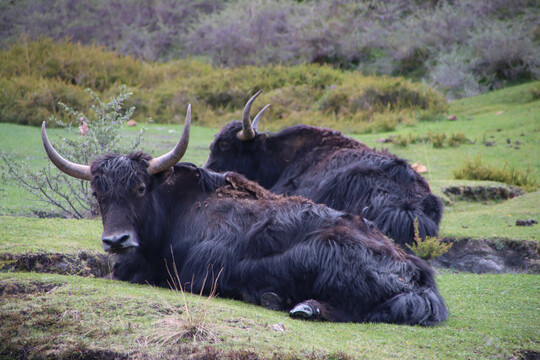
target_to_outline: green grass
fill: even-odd
[[[34,253],[47,252],[74,253],[83,250],[87,250],[98,251],[102,250],[100,242],[100,238],[102,230],[102,224],[99,219],[93,220],[80,220],[53,218],[49,219],[43,219],[27,217],[22,217],[0,216],[0,253],[11,253],[13,254],[29,252]]]
[[[536,320],[540,302],[540,284],[534,275],[481,275],[444,273],[438,277],[438,282],[450,310],[449,320],[441,325],[430,328],[377,324],[346,324],[309,322],[293,320],[284,313],[271,311],[241,302],[217,298],[204,305],[204,300],[188,293],[187,303],[193,313],[208,310],[207,325],[221,340],[216,343],[184,341],[183,346],[203,348],[208,345],[224,350],[239,349],[250,350],[264,356],[275,354],[303,357],[311,353],[328,354],[343,352],[356,358],[403,359],[451,359],[508,357],[524,350],[540,351],[538,336],[540,325]],[[3,345],[26,343],[31,355],[38,357],[42,354],[81,349],[96,348],[156,356],[179,349],[177,344],[160,344],[152,341],[156,336],[156,329],[163,320],[183,310],[184,303],[180,294],[174,291],[105,280],[54,275],[13,273],[0,275],[0,284],[6,288],[13,283],[25,284],[30,289],[33,282],[52,283],[58,286],[49,292],[16,297],[6,296],[0,305],[4,325],[0,331]],[[274,324],[281,324],[284,331],[275,330]],[[16,335],[8,336],[15,326],[17,330]]]
[[[540,232],[537,225],[528,227],[522,226],[516,226],[516,220],[521,219],[540,219],[540,191],[536,191],[519,197],[502,202],[489,202],[486,204],[482,202],[456,202],[451,206],[446,207],[443,219],[440,232],[443,236],[456,237],[470,237],[473,233],[475,238],[481,238],[485,239],[496,238],[501,238],[519,240],[530,240],[540,242]]]

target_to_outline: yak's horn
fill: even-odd
[[[46,153],[51,161],[58,169],[66,174],[75,178],[87,180],[91,180],[92,176],[90,170],[90,166],[74,163],[69,161],[64,158],[55,150],[50,142],[46,132],[46,121],[44,121],[42,125],[41,131],[42,135],[42,139]]]
[[[173,166],[179,162],[185,153],[187,149],[189,140],[191,119],[191,103],[188,107],[183,131],[182,135],[179,141],[176,145],[174,149],[168,153],[157,158],[150,160],[147,170],[149,174],[156,174],[165,170]]]
[[[255,94],[247,103],[244,109],[243,116],[242,125],[242,129],[237,135],[238,138],[243,141],[247,141],[252,140],[255,136],[257,129],[258,123],[263,113],[268,107],[268,105],[262,110],[258,114],[252,124],[250,117],[251,106],[256,97],[263,91],[261,90]]]
[[[259,121],[261,120],[263,113],[267,110],[270,105],[271,104],[268,104],[257,114],[252,123],[252,127],[255,132],[257,132]]]

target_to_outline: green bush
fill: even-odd
[[[457,133],[453,133],[449,136],[448,141],[449,146],[456,147],[457,147],[464,143],[469,141],[469,140],[464,133],[459,132]]]
[[[231,69],[217,68],[201,61],[190,59],[173,61],[168,63],[142,62],[96,46],[83,46],[64,40],[56,42],[46,38],[30,42],[23,38],[21,42],[0,53],[0,83],[3,93],[0,103],[0,121],[38,125],[51,114],[62,116],[58,101],[83,110],[88,109],[89,98],[83,89],[88,87],[101,96],[111,96],[119,84],[126,84],[134,94],[125,104],[138,109],[135,119],[142,120],[151,117],[156,123],[181,123],[186,105],[193,104],[193,123],[219,128],[232,119],[239,119],[246,102],[258,90],[264,90],[254,107],[260,108],[270,102],[271,106],[266,116],[271,119],[269,128],[274,129],[301,123],[355,132],[392,131],[399,123],[410,124],[420,119],[430,118],[447,109],[447,101],[434,90],[423,84],[412,83],[402,78],[364,76],[358,72],[347,72],[320,65],[298,65],[292,66],[272,65],[264,67],[246,66]]]
[[[414,220],[414,241],[412,245],[406,244],[408,248],[412,250],[416,255],[425,260],[430,260],[434,258],[438,257],[444,254],[449,251],[452,247],[453,243],[446,244],[442,242],[436,237],[426,236],[424,240],[420,237],[418,220],[416,217]]]
[[[515,168],[507,162],[502,169],[494,167],[489,164],[483,162],[480,156],[477,156],[474,160],[466,159],[461,168],[454,169],[453,173],[455,179],[484,180],[495,181],[522,187],[525,191],[535,191],[538,187],[538,181],[530,175],[530,170],[525,171]]]
[[[93,45],[83,46],[79,43],[73,43],[68,40],[54,41],[48,38],[44,38],[30,42],[24,37],[21,42],[15,44],[5,51],[0,52],[0,78],[14,78],[26,75],[38,78],[56,79],[65,83],[101,91],[107,90],[112,86],[118,86],[122,84],[133,86],[140,83],[143,72],[142,63],[129,56],[120,56],[116,52],[107,50],[100,46]]]
[[[65,115],[62,108],[57,104],[60,102],[66,103],[83,110],[87,110],[89,106],[90,96],[79,86],[68,84],[56,79],[49,79],[24,75],[19,77],[7,78],[0,78],[0,121],[28,125],[40,126],[50,115],[61,116]]]
[[[429,134],[428,135],[429,139],[433,145],[434,148],[442,148],[447,137],[448,136],[444,133],[431,133]]]

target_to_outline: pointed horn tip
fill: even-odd
[[[188,104],[188,107],[186,113],[186,117],[184,126],[190,125],[191,123],[191,104]]]

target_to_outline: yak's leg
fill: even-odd
[[[273,292],[266,292],[261,295],[261,305],[266,308],[272,310],[279,311],[283,311],[285,308],[285,302],[282,297],[277,294]]]
[[[290,317],[298,319],[308,320],[317,321],[315,320],[326,321],[339,322],[348,320],[341,313],[341,312],[334,308],[330,305],[326,303],[311,299],[298,304],[289,312]]]

